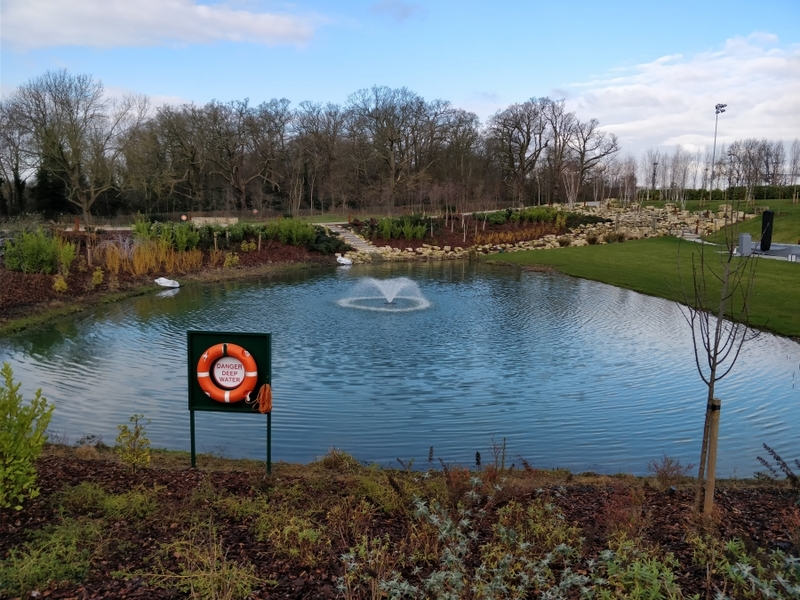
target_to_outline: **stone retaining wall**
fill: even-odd
[[[378,247],[378,252],[371,255],[360,252],[351,252],[345,255],[356,263],[372,262],[374,259],[392,261],[425,260],[448,260],[468,258],[472,255],[542,249],[554,249],[566,246],[585,246],[591,243],[606,244],[606,236],[624,235],[626,240],[667,236],[684,237],[707,236],[735,221],[741,221],[753,218],[757,215],[736,211],[729,205],[721,205],[719,212],[701,211],[694,212],[682,211],[675,205],[667,204],[662,208],[634,205],[624,208],[607,205],[595,208],[573,207],[572,212],[607,218],[611,222],[580,226],[576,229],[560,236],[549,235],[537,240],[519,242],[512,244],[480,245],[466,248],[445,246],[441,247],[425,244],[417,249],[398,250],[389,246]]]

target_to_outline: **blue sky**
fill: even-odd
[[[580,0],[511,2],[366,0],[360,1],[302,0],[293,3],[252,0],[3,0],[0,9],[0,90],[3,94],[53,68],[100,78],[110,94],[145,93],[156,104],[249,98],[254,103],[285,96],[295,105],[304,100],[344,103],[351,92],[376,85],[405,86],[429,100],[441,98],[485,118],[510,104],[541,96],[564,98],[581,119],[595,118],[621,139],[623,152],[638,154],[651,147],[671,148],[679,144],[692,151],[711,145],[715,102],[730,105],[720,121],[719,142],[749,137],[791,140],[800,136],[800,0],[722,1]]]

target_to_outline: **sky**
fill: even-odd
[[[154,105],[249,99],[252,105],[275,98],[288,98],[294,107],[304,100],[344,104],[351,93],[374,86],[406,87],[428,100],[443,99],[478,115],[483,123],[497,111],[536,96],[563,99],[581,120],[596,118],[604,129],[619,136],[622,152],[638,156],[651,147],[669,151],[679,144],[690,152],[712,148],[715,125],[715,103],[727,103],[726,113],[719,115],[717,145],[752,137],[791,142],[800,136],[800,0],[657,0],[426,0],[300,0],[293,2],[258,0],[4,0],[0,4],[0,94],[4,95],[50,70],[66,69],[73,74],[87,74],[101,81],[110,95],[146,94]]]

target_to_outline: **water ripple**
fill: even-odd
[[[470,464],[476,452],[489,453],[492,441],[506,440],[509,455],[541,467],[563,466],[577,470],[645,472],[648,461],[666,454],[685,463],[697,462],[707,392],[696,371],[688,326],[676,304],[585,280],[464,263],[355,266],[347,270],[294,273],[285,277],[184,288],[176,296],[136,298],[0,341],[0,360],[10,362],[27,396],[38,386],[57,407],[51,428],[75,440],[86,434],[101,435],[108,443],[116,437],[116,426],[137,411],[151,420],[148,431],[154,445],[188,450],[187,329],[273,333],[273,456],[275,460],[310,461],[335,445],[364,460],[390,464],[398,457],[425,465],[430,445],[443,460]],[[765,334],[747,346],[731,375],[717,385],[717,395],[723,398],[718,472],[748,474],[756,469],[762,443],[790,445],[798,438],[800,345]],[[198,449],[231,456],[264,457],[265,427],[263,416],[197,413]],[[374,291],[375,281],[399,283],[392,313]],[[352,308],[362,302],[380,310]]]

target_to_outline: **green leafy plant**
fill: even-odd
[[[53,527],[49,527],[35,533],[32,540],[24,545],[21,549],[13,548],[7,558],[0,565],[0,589],[13,595],[17,596],[46,588],[52,582],[82,582],[89,571],[92,561],[102,550],[101,535],[102,531],[97,521],[85,520],[65,519],[63,523]]]
[[[200,241],[200,234],[194,226],[190,223],[181,223],[174,227],[174,241],[175,249],[180,252],[184,252],[195,249],[198,245]]]
[[[237,253],[227,253],[223,265],[224,268],[234,268],[238,266],[240,258]]]
[[[58,240],[57,245],[58,249],[57,256],[60,274],[66,278],[69,274],[70,268],[76,257],[76,247],[74,243],[63,240]]]
[[[134,240],[148,241],[153,238],[152,228],[152,224],[145,215],[137,214],[132,228]]]
[[[320,561],[320,557],[328,553],[331,543],[330,538],[325,527],[314,521],[308,516],[298,515],[288,509],[266,511],[259,516],[254,525],[257,538],[262,541],[269,541],[276,556],[299,561],[304,566],[313,567]]]
[[[257,585],[276,583],[258,578],[253,564],[242,564],[230,558],[215,527],[209,523],[201,523],[194,527],[185,537],[163,547],[165,556],[177,558],[180,570],[177,574],[159,562],[156,572],[147,574],[149,580],[156,585],[174,584],[193,599],[232,600],[249,597]]]
[[[55,291],[59,293],[65,293],[68,289],[68,284],[64,278],[61,274],[57,274],[54,279],[53,287]]]
[[[36,476],[35,463],[47,438],[46,430],[51,418],[54,406],[48,403],[39,389],[30,403],[26,406],[19,391],[21,384],[14,384],[12,369],[8,363],[4,363],[0,375],[3,381],[0,387],[0,508],[13,508],[20,510],[25,499],[37,497],[40,491],[36,485]]]
[[[135,414],[130,417],[129,422],[134,425],[132,429],[126,424],[118,425],[119,434],[116,439],[116,450],[119,455],[122,462],[134,471],[141,467],[145,467],[149,465],[150,461],[150,442],[145,433],[146,424],[150,424],[149,420],[145,423],[140,422],[145,418],[143,414]]]
[[[91,281],[92,287],[96,287],[102,284],[104,278],[104,274],[102,268],[98,266],[95,269],[92,274],[92,279]]]
[[[7,269],[26,273],[36,273],[51,274],[56,270],[58,265],[59,249],[58,242],[48,235],[41,228],[33,232],[22,232],[13,239],[6,242],[4,259]]]
[[[611,541],[611,548],[602,552],[600,557],[605,573],[602,589],[599,590],[598,597],[603,600],[611,600],[615,598],[648,599],[661,598],[667,600],[676,600],[684,598],[673,571],[678,567],[678,563],[671,554],[661,557],[644,548],[636,541],[622,535]]]
[[[314,242],[317,236],[316,228],[313,225],[297,220],[289,218],[282,218],[269,223],[265,231],[265,235],[267,239],[276,239],[282,243],[297,246],[306,246]]]

